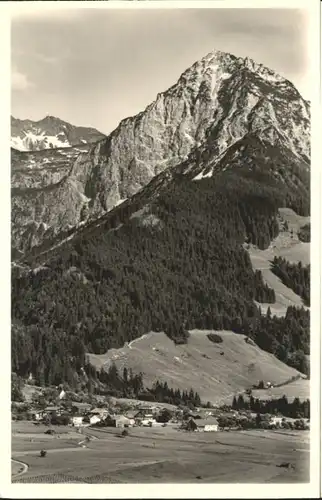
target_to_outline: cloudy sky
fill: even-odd
[[[123,118],[135,114],[143,109],[160,93],[176,82],[182,72],[193,63],[214,49],[226,51],[242,57],[248,56],[273,69],[293,82],[305,98],[310,98],[308,90],[307,39],[307,19],[305,11],[289,9],[168,9],[163,10],[77,9],[60,11],[58,7],[52,12],[40,11],[36,14],[15,15],[12,19],[12,113],[16,118],[39,120],[47,114],[57,116],[76,125],[93,126],[106,133],[112,131]]]

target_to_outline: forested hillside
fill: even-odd
[[[292,289],[295,293],[301,297],[306,305],[310,306],[310,265],[304,267],[300,261],[298,264],[292,264],[288,262],[284,259],[280,257],[275,257],[272,264],[272,270],[282,281],[285,285]]]
[[[291,310],[286,318],[265,318],[265,324],[254,301],[274,303],[274,292],[263,283],[260,271],[254,273],[247,251],[241,246],[246,240],[264,249],[278,232],[276,217],[278,208],[285,205],[287,194],[284,187],[262,176],[257,180],[240,172],[221,172],[214,177],[192,182],[180,175],[148,203],[137,207],[137,212],[124,214],[121,206],[119,221],[113,229],[102,221],[87,235],[85,231],[52,254],[45,266],[23,275],[13,268],[12,285],[12,308],[13,322],[12,349],[13,371],[24,377],[31,371],[39,384],[57,384],[64,380],[74,387],[85,360],[85,352],[103,353],[111,347],[118,347],[150,330],[167,332],[174,339],[181,337],[184,329],[232,329],[238,332],[246,328],[259,345],[300,370],[302,366],[301,352],[308,352],[309,338],[309,312]]]

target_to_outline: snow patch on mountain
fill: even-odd
[[[43,119],[36,122],[29,120],[21,120],[11,117],[11,146],[20,151],[36,151],[57,148],[67,148],[79,144],[86,144],[89,142],[94,142],[105,137],[105,136],[96,130],[91,128],[81,127],[74,126],[55,117],[48,116]]]
[[[29,151],[46,149],[71,147],[71,145],[61,134],[53,135],[47,135],[43,132],[38,133],[38,134],[31,131],[26,131],[28,132],[23,132],[23,137],[11,137],[11,147],[12,147],[20,151]]]
[[[210,172],[205,173],[202,171],[193,178],[193,180],[200,180],[206,178],[212,177],[213,173],[213,170],[208,171]]]

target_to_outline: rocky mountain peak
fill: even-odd
[[[32,220],[36,225],[43,222],[56,233],[68,226],[74,226],[90,217],[97,217],[136,193],[157,175],[166,170],[186,162],[188,166],[184,172],[193,171],[195,176],[213,175],[223,164],[222,159],[227,157],[228,150],[250,135],[254,136],[274,150],[282,147],[301,167],[309,164],[310,152],[310,110],[309,105],[290,82],[270,69],[249,59],[215,50],[206,55],[181,74],[176,84],[164,92],[158,94],[155,100],[143,111],[135,116],[124,119],[110,135],[97,143],[87,152],[78,155],[65,179],[58,186],[39,194],[41,200],[36,211],[33,196],[33,204],[26,203],[26,193],[13,201],[24,216],[18,220],[20,225],[24,219]],[[41,210],[39,206],[47,203],[46,210]],[[59,189],[59,207],[55,201]]]
[[[197,61],[181,75],[178,83],[185,82],[190,79],[194,80],[197,76],[202,79],[205,75],[211,76],[213,81],[224,73],[224,76],[227,78],[237,71],[239,72],[246,70],[265,80],[268,80],[273,83],[276,82],[286,82],[285,78],[270,69],[248,57],[237,57],[232,54],[216,50],[213,50],[201,59]],[[287,82],[290,86],[290,82]]]
[[[45,125],[53,125],[58,124],[63,125],[67,125],[67,122],[64,121],[59,118],[52,115],[46,115],[45,117],[37,121],[36,123]]]

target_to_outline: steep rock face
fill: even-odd
[[[34,188],[42,188],[52,184],[56,184],[69,174],[71,166],[81,152],[89,151],[91,145],[86,144],[73,147],[59,148],[48,150],[22,152],[11,148],[11,187],[23,190]]]
[[[12,202],[11,206],[12,214],[12,247],[16,255],[18,255],[28,249],[40,244],[44,239],[53,237],[57,232],[57,228],[67,229],[75,226],[75,220],[79,224],[83,219],[84,207],[89,202],[82,194],[73,181],[68,178],[53,185],[40,189],[33,188],[24,190],[16,189],[12,190]]]
[[[11,147],[21,151],[33,151],[56,148],[69,147],[74,145],[92,143],[102,139],[106,136],[95,129],[87,127],[78,127],[52,116],[47,116],[43,119],[38,121],[26,120],[22,120],[11,117]]]
[[[45,223],[53,234],[93,217],[97,217],[137,192],[159,173],[180,164],[181,172],[198,178],[214,175],[218,169],[227,168],[227,160],[234,153],[235,165],[245,162],[251,137],[256,143],[251,146],[257,150],[256,142],[264,147],[263,155],[270,169],[274,162],[273,158],[282,148],[284,157],[290,155],[290,163],[307,172],[309,168],[310,148],[310,108],[291,83],[267,68],[250,60],[215,51],[209,54],[182,74],[177,83],[165,92],[158,95],[155,101],[137,116],[125,119],[110,136],[94,145],[89,152],[82,153],[76,158],[67,177],[56,187],[41,193],[39,202],[51,207],[35,213],[30,207],[25,192],[23,204],[26,210],[16,223],[23,227],[31,222],[37,225]],[[43,234],[39,234],[32,242],[21,241],[22,230],[15,228],[14,245],[24,251],[43,240]],[[283,170],[288,164],[279,162],[280,176],[283,180]],[[54,204],[56,189],[59,193],[59,204]],[[265,152],[267,147],[271,148],[270,153]],[[18,205],[13,202],[13,210]]]
[[[310,112],[308,103],[303,100],[292,84],[270,70],[247,59],[242,59],[220,52],[213,52],[184,72],[176,84],[164,93],[158,95],[156,100],[142,113],[134,117],[122,121],[119,126],[105,141],[98,143],[92,153],[75,164],[70,175],[77,177],[81,176],[85,191],[90,190],[93,206],[98,210],[108,210],[119,200],[129,197],[142,187],[155,175],[167,168],[186,159],[193,150],[202,146],[206,140],[213,143],[213,156],[218,158],[230,146],[250,131],[274,144],[276,131],[291,151],[300,159],[308,161],[310,154],[309,136],[310,132]]]

